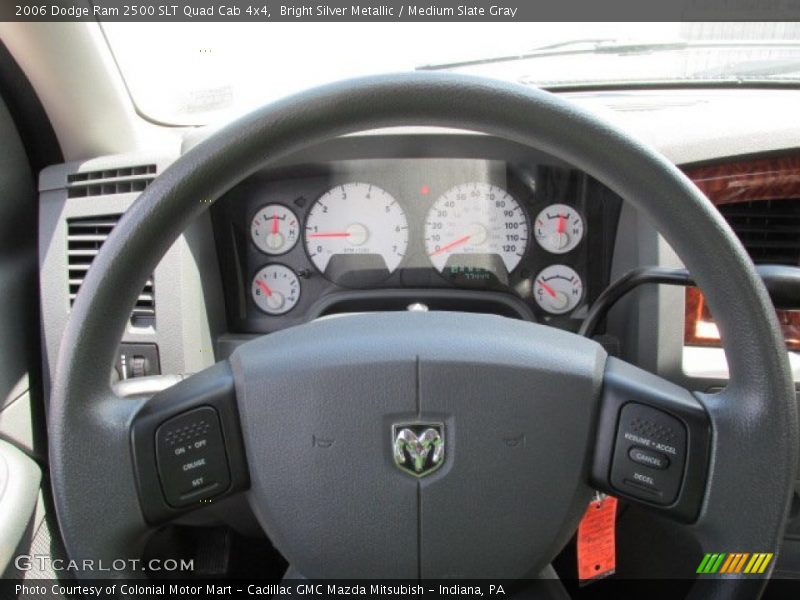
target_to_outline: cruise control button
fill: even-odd
[[[674,503],[680,492],[687,445],[687,432],[682,422],[674,416],[658,409],[634,402],[629,402],[620,409],[617,435],[609,480],[614,488],[633,497],[664,506]]]
[[[156,430],[156,457],[159,475],[165,499],[170,506],[183,507],[217,495],[225,491],[230,483],[230,473],[218,413],[213,407],[200,407],[181,414],[166,421]]]
[[[634,446],[629,451],[628,456],[633,462],[653,468],[662,470],[668,468],[669,464],[669,459],[663,454]]]

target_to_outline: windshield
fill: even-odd
[[[800,85],[800,23],[348,23],[305,23],[257,24],[103,23],[104,31],[137,108],[146,117],[165,124],[198,125],[226,119],[293,92],[332,81],[369,74],[417,70],[443,70],[470,73],[554,89],[614,88],[675,85]]]

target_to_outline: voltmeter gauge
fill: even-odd
[[[251,223],[251,237],[254,243],[262,252],[272,255],[286,254],[296,243],[299,235],[299,225],[296,215],[288,208],[279,204],[268,204],[260,209],[254,216]]]
[[[540,246],[549,252],[556,254],[564,254],[575,248],[581,240],[584,234],[584,224],[581,215],[571,206],[564,204],[553,204],[543,209],[536,217],[534,229],[536,239]]]
[[[255,274],[251,286],[252,297],[257,307],[264,312],[271,315],[279,315],[289,312],[297,303],[300,297],[300,284],[297,275],[285,265],[273,264],[264,267]]]
[[[556,264],[545,268],[537,275],[534,284],[534,298],[541,308],[550,314],[564,314],[574,309],[580,302],[583,296],[583,284],[579,275],[571,268],[565,265]]]

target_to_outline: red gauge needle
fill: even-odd
[[[271,234],[275,234],[279,233],[279,226],[278,219],[277,215],[273,215],[272,220]]]
[[[273,293],[271,289],[266,283],[259,279],[258,280],[257,278],[256,283],[263,292],[268,296],[272,296]]]
[[[331,232],[327,233],[314,233],[308,234],[308,238],[339,238],[350,237],[352,233],[346,232]]]
[[[436,250],[428,256],[434,256],[440,254],[449,250],[456,246],[460,245],[468,241],[472,237],[471,235],[467,235],[445,245]]]
[[[551,297],[555,298],[557,295],[556,291],[549,285],[542,280],[539,280],[539,283]]]
[[[566,224],[566,219],[563,215],[559,215],[559,220],[557,228],[557,233],[562,234],[565,232]]]

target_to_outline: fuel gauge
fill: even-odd
[[[300,295],[300,284],[297,275],[285,265],[273,264],[264,267],[256,273],[251,286],[252,297],[257,307],[264,312],[271,315],[281,315],[291,310],[298,302]]]
[[[534,283],[534,298],[541,308],[552,314],[564,314],[574,309],[579,303],[583,295],[583,284],[579,275],[569,266],[556,264],[545,268],[537,276]]]

